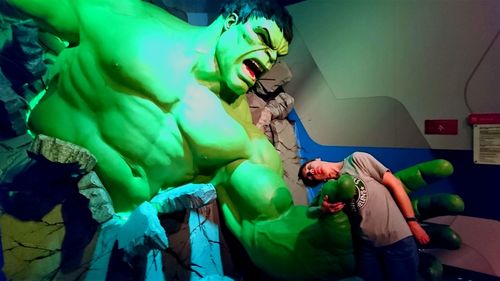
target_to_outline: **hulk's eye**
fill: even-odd
[[[257,36],[258,36],[260,41],[265,44],[266,44],[265,39],[265,38],[262,34],[258,33],[257,32]]]
[[[255,31],[257,35],[258,36],[260,41],[269,47],[272,47],[272,42],[271,42],[269,33],[267,29],[265,28],[259,28]]]

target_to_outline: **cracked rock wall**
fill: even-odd
[[[282,86],[292,79],[292,74],[285,62],[279,61],[270,71],[262,76],[251,90],[247,94],[247,99],[251,110],[253,122],[258,128],[262,130],[269,140],[275,147],[281,156],[284,170],[284,178],[288,185],[293,197],[295,204],[303,205],[307,205],[307,201],[306,190],[302,182],[298,179],[297,175],[300,164],[300,159],[298,155],[298,146],[293,123],[286,118],[293,108],[294,102],[294,98],[285,92]]]

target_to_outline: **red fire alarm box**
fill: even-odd
[[[458,120],[454,119],[440,119],[438,120],[425,120],[425,125],[424,123],[425,130],[425,134],[449,135],[457,135],[458,133]]]

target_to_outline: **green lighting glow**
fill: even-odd
[[[47,28],[71,44],[57,56],[57,68],[47,91],[31,103],[34,107],[28,117],[31,131],[67,141],[88,149],[97,159],[96,172],[112,198],[115,209],[125,217],[127,213],[165,189],[191,183],[212,183],[216,188],[221,211],[228,228],[241,243],[255,264],[273,276],[283,279],[333,279],[351,274],[355,270],[349,223],[343,212],[320,219],[308,218],[306,206],[294,206],[290,192],[282,177],[281,159],[264,134],[253,125],[245,94],[260,75],[270,69],[278,57],[288,53],[288,42],[275,21],[251,16],[243,22],[235,12],[226,17],[220,16],[208,27],[195,27],[185,23],[146,1],[121,0],[81,1],[47,0],[40,1],[6,0],[22,11],[35,17]],[[289,15],[283,10],[271,11],[277,17]],[[251,6],[258,1],[247,2]]]

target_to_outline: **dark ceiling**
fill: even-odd
[[[160,6],[172,8],[173,7],[184,11],[188,13],[218,13],[221,3],[226,0],[151,0],[149,1]],[[306,0],[277,0],[282,4],[286,6],[292,4],[304,1]]]

